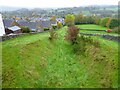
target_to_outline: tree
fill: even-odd
[[[111,19],[111,21],[109,25],[109,29],[110,28],[118,27],[119,26],[119,22],[118,19]]]
[[[57,27],[60,28],[62,27],[62,23],[61,22],[57,22]]]
[[[68,26],[73,26],[75,21],[75,16],[73,14],[69,14],[65,16],[65,24]]]
[[[83,14],[79,14],[75,16],[75,24],[80,24],[84,23],[84,18]]]
[[[100,23],[101,18],[97,16],[95,18],[95,24],[97,25],[101,24]]]
[[[107,23],[106,22],[106,26],[108,29],[111,21],[111,19],[110,17]]]
[[[79,30],[79,28],[75,26],[70,26],[69,28],[68,26],[67,36],[66,34],[65,39],[69,41],[73,44],[75,44],[78,36]]]
[[[100,24],[102,26],[106,27],[107,24],[110,19],[109,17],[105,17],[107,18],[103,18]]]
[[[30,27],[24,26],[21,27],[23,33],[30,33],[31,30],[28,28]]]

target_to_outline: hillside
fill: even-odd
[[[109,41],[99,37],[93,37],[92,36],[93,40],[97,40],[100,44],[100,47],[95,47],[94,45],[90,44],[87,45],[85,55],[82,52],[78,55],[74,54],[73,52],[72,45],[64,39],[64,38],[66,31],[66,26],[61,29],[56,31],[58,35],[58,39],[57,39],[53,42],[49,41],[48,36],[49,38],[49,32],[32,35],[27,35],[19,37],[0,43],[1,45],[2,43],[2,57],[3,85],[3,89],[4,87],[19,88],[44,88],[42,87],[49,88],[56,87],[61,88],[65,88],[69,87],[74,88],[99,88],[112,87],[114,88],[118,86],[118,55],[118,44],[117,42]]]

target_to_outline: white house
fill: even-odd
[[[0,13],[0,36],[6,35],[5,34],[5,29],[3,24],[2,15]]]

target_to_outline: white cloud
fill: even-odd
[[[45,7],[43,8],[47,7],[45,8],[50,7],[72,7],[77,6],[92,5],[117,5],[119,0],[0,0],[0,6],[6,6],[21,7]]]

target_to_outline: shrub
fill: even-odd
[[[110,19],[108,16],[107,18],[103,18],[100,23],[100,25],[106,27],[108,22]]]
[[[120,29],[119,31],[120,27],[119,25],[117,28],[116,26],[113,30],[112,28],[112,32],[120,34]]]
[[[54,30],[57,29],[57,25],[52,25],[52,27]]]
[[[57,39],[57,34],[52,27],[50,30],[50,35],[49,40],[52,40]]]
[[[67,35],[64,37],[71,42],[73,43],[71,44],[74,44],[77,38],[79,32],[79,28],[78,28],[75,26],[72,26],[68,27]]]
[[[44,28],[44,31],[48,31],[50,29],[48,28]]]
[[[30,33],[32,31],[28,28],[30,27],[24,26],[21,27],[23,33]]]
[[[100,18],[96,18],[95,23],[97,25],[101,24],[100,23],[101,18],[100,20]]]
[[[57,22],[57,27],[60,28],[62,27],[62,23],[61,22]]]
[[[78,55],[81,54],[85,55],[85,52],[87,48],[87,44],[88,46],[93,45],[95,47],[99,47],[100,45],[98,41],[97,40],[93,40],[90,36],[88,37],[81,35],[82,36],[78,36],[76,42],[73,46],[73,52]]]
[[[84,37],[82,36],[78,37],[77,36],[76,42],[73,46],[73,52],[78,55],[82,53],[83,55],[86,50],[86,43],[84,41]]]
[[[119,22],[118,19],[111,19],[111,21],[109,25],[109,28],[113,28],[112,29],[119,26]]]
[[[108,29],[111,21],[111,17],[106,24],[106,26]]]

